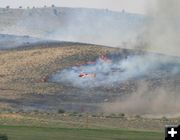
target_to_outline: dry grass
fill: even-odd
[[[78,128],[82,128],[86,127],[93,128],[109,128],[114,129],[121,128],[126,129],[147,130],[160,131],[164,132],[164,126],[168,124],[178,124],[180,121],[178,118],[174,118],[165,120],[162,118],[157,119],[143,118],[139,118],[131,116],[132,117],[127,117],[119,118],[100,116],[94,117],[91,115],[88,116],[88,123],[87,120],[87,115],[85,114],[81,114],[81,116],[73,116],[67,113],[65,114],[57,114],[51,113],[53,114],[40,113],[36,112],[36,113],[31,112],[31,113],[13,113],[0,114],[0,123],[3,125],[14,125],[31,126],[52,127],[57,127]]]
[[[20,94],[33,93],[41,94],[60,91],[62,87],[58,85],[51,83],[47,83],[47,77],[54,72],[59,69],[63,69],[63,68],[71,66],[87,60],[95,59],[98,55],[106,53],[114,49],[111,48],[99,47],[91,45],[75,45],[77,46],[49,47],[49,48],[41,46],[36,47],[24,50],[22,49],[18,50],[4,51],[0,52],[0,92]]]

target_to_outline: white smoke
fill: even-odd
[[[63,70],[60,71],[52,75],[51,80],[55,82],[64,83],[72,85],[76,87],[83,88],[88,88],[104,86],[107,87],[115,85],[116,86],[126,81],[135,79],[134,80],[146,78],[151,78],[149,79],[166,77],[175,75],[180,73],[180,61],[179,64],[175,58],[170,58],[165,56],[152,54],[148,54],[146,55],[130,55],[124,58],[117,58],[113,60],[114,59],[110,60],[113,62],[103,62],[103,61],[99,59],[93,64],[87,64],[79,66],[75,66],[71,68]],[[89,74],[96,74],[96,77],[85,77],[83,78],[78,76],[82,73]]]
[[[173,71],[179,71],[180,67],[176,67],[174,70],[169,73],[169,79],[163,76],[164,82],[162,80],[161,85],[156,85],[156,88],[150,88],[149,82],[145,81],[138,85],[138,90],[137,90],[131,94],[127,95],[125,98],[119,99],[111,103],[108,103],[103,106],[103,109],[108,112],[122,112],[130,114],[136,114],[166,116],[180,116],[180,93],[179,77],[180,73],[175,76],[172,75]],[[180,0],[157,0],[149,3],[147,12],[150,19],[145,29],[144,34],[139,36],[137,43],[137,46],[144,49],[145,48],[148,50],[176,56],[180,56],[180,41],[179,37],[180,31]],[[149,64],[147,60],[146,62],[147,66]],[[164,58],[164,62],[168,61]],[[149,76],[153,75],[149,72]],[[159,78],[155,76],[156,80]],[[155,67],[152,64],[151,67]],[[167,67],[163,68],[167,70]],[[167,64],[164,66],[168,66]],[[176,60],[173,61],[176,62]],[[163,73],[163,71],[160,72]]]
[[[180,41],[179,37],[180,31],[180,1],[178,0],[155,0],[157,1],[150,2],[147,12],[150,18],[149,22],[146,26],[146,28],[144,34],[140,37],[140,41],[144,43],[141,44],[145,44],[148,50],[164,53],[166,54],[180,56]],[[140,46],[143,47],[145,46]]]
[[[6,34],[23,35],[27,35],[31,36],[45,39],[49,39],[63,41],[69,41],[96,44],[112,46],[122,46],[121,44],[124,42],[134,42],[138,33],[141,32],[143,24],[144,24],[145,16],[141,15],[128,13],[124,12],[114,12],[109,10],[101,9],[72,8],[59,8],[55,7],[53,8],[38,8],[22,10],[21,11],[9,9],[9,13],[14,13],[15,17],[11,17],[11,14],[7,14],[7,18],[4,19],[11,24],[3,27],[0,33]],[[15,13],[19,14],[18,18]]]
[[[131,94],[126,95],[124,98],[118,99],[117,99],[111,103],[106,103],[103,105],[103,109],[105,112],[114,113],[125,113],[130,115],[134,114],[150,116],[157,117],[157,116],[161,117],[163,116],[172,117],[176,117],[180,115],[180,102],[179,104],[180,97],[179,92],[180,88],[173,85],[166,84],[158,86],[158,88],[153,88],[155,89],[150,88],[148,82],[143,81],[143,82],[138,85],[138,87],[137,91],[136,91]]]
[[[30,44],[31,43],[35,43],[42,42],[45,41],[38,38],[34,38],[27,36],[17,36],[4,34],[0,34],[0,50],[15,48],[22,46],[25,46]]]

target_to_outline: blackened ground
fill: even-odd
[[[55,46],[51,45],[45,46],[42,44],[36,47],[29,47],[25,49],[22,48],[0,52],[0,62],[1,66],[0,73],[0,94],[1,98],[0,103],[1,108],[9,108],[13,110],[24,110],[26,111],[35,110],[51,112],[56,112],[60,109],[65,109],[66,111],[89,112],[101,112],[101,105],[106,102],[110,103],[119,98],[123,99],[128,95],[133,94],[138,88],[139,84],[144,82],[148,83],[149,88],[155,89],[162,85],[171,86],[172,89],[180,86],[180,74],[178,73],[179,67],[179,58],[165,56],[177,60],[172,63],[166,63],[169,65],[164,65],[156,71],[151,73],[156,76],[149,77],[146,75],[140,78],[127,79],[120,83],[112,85],[89,88],[84,88],[73,86],[69,84],[67,85],[63,83],[57,83],[53,81],[47,81],[48,77],[60,70],[69,69],[76,65],[96,60],[101,55],[107,54],[108,59],[118,60],[120,59],[124,60],[128,58],[128,56],[145,56],[146,53],[132,50],[125,50],[85,44],[70,44],[66,43],[60,44],[57,43]],[[171,75],[169,72],[173,66],[177,66],[175,74]]]

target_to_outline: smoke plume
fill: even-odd
[[[95,62],[92,64],[86,64],[58,71],[58,72],[52,75],[51,79],[52,81],[66,84],[74,86],[79,88],[83,88],[104,87],[102,86],[109,87],[114,85],[118,85],[124,82],[129,80],[148,79],[153,79],[164,78],[170,76],[174,76],[180,74],[180,60],[176,58],[161,55],[153,54],[139,54],[137,55],[133,54],[135,55],[130,55],[123,57],[125,58],[120,57],[108,60],[111,62],[102,61],[104,60],[99,59]],[[87,74],[94,74],[97,76],[95,77],[80,77],[78,76],[82,73]]]
[[[180,42],[179,38],[180,30],[180,8],[179,10],[180,5],[180,1],[178,0],[155,0],[157,1],[150,2],[149,5],[150,5],[147,10],[147,14],[149,15],[150,19],[147,25],[143,35],[139,37],[142,44],[143,43],[149,50],[163,53],[173,55],[180,56]]]
[[[107,9],[99,9],[77,8],[73,8],[55,7],[53,8],[36,8],[23,10],[22,9],[20,13],[17,9],[10,9],[5,13],[2,9],[2,13],[8,14],[5,19],[10,25],[0,27],[0,33],[8,34],[21,35],[28,35],[34,37],[45,39],[49,39],[63,41],[81,42],[95,44],[114,46],[114,47],[119,46],[124,42],[133,42],[136,38],[137,34],[141,29],[144,24],[145,16],[137,14],[128,13],[123,11],[121,12],[117,12],[111,11]],[[13,17],[11,13],[15,14]]]
[[[126,95],[124,98],[118,99],[111,103],[106,103],[103,107],[104,110],[108,112],[122,112],[130,114],[149,114],[165,116],[180,115],[180,95],[179,93],[180,89],[179,80],[175,80],[180,76],[175,77],[171,78],[175,81],[167,80],[157,87],[158,88],[153,89],[149,87],[149,83],[144,81],[143,83],[139,84],[137,90],[131,94]],[[143,34],[139,36],[138,46],[144,48],[151,51],[158,52],[171,55],[180,56],[180,41],[179,37],[180,31],[180,0],[156,0],[154,3],[150,2],[150,6],[148,7],[147,12],[150,18],[148,23]],[[177,68],[178,71],[180,68]],[[154,67],[153,65],[150,66]],[[151,73],[148,74],[151,75]],[[159,58],[162,59],[164,58]]]
[[[180,88],[178,86],[172,85],[165,83],[157,88],[153,89],[149,87],[149,83],[144,81],[142,82],[144,83],[140,83],[136,92],[129,94],[122,98],[118,99],[115,101],[111,103],[106,103],[103,105],[103,109],[105,112],[114,113],[125,113],[131,115],[136,115],[165,116],[174,117],[180,115],[180,102],[179,104],[180,97],[179,92]]]

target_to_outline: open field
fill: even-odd
[[[0,51],[0,109],[9,109],[15,111],[21,111],[19,110],[28,111],[32,111],[36,110],[50,112],[56,112],[60,109],[64,109],[71,112],[75,111],[80,112],[96,112],[101,111],[101,107],[105,100],[113,101],[118,98],[126,94],[133,93],[137,88],[139,81],[142,82],[142,80],[126,80],[119,85],[115,86],[109,85],[109,87],[105,86],[99,88],[91,89],[81,88],[73,86],[69,84],[59,83],[49,80],[50,76],[58,71],[91,61],[95,61],[100,55],[117,53],[118,57],[127,58],[133,54],[141,54],[145,52],[134,50],[128,50],[95,45],[87,44],[64,42],[60,42],[58,43],[30,44],[24,48],[22,47],[15,49]],[[170,74],[168,72],[171,68],[171,64],[167,71],[163,70],[165,77],[161,76],[162,69],[153,75],[159,75],[160,78],[150,78],[145,79],[143,83],[145,82],[149,82],[150,88],[158,87],[158,85],[170,85],[171,88],[175,87],[178,92],[179,79],[180,79],[179,75],[167,77],[165,76]],[[77,74],[77,81],[79,72]],[[116,112],[119,113],[125,113],[123,112]]]
[[[81,111],[96,112],[100,108],[100,104],[105,102],[103,101],[107,99],[112,101],[122,96],[122,95],[131,93],[137,89],[138,82],[142,80],[128,80],[115,87],[106,87],[106,86],[96,89],[90,89],[88,90],[85,88],[74,87],[68,84],[63,84],[50,81],[49,78],[52,74],[58,71],[90,61],[95,61],[99,56],[103,54],[114,53],[114,52],[118,53],[118,57],[127,57],[134,53],[141,53],[136,50],[129,50],[107,47],[95,45],[88,44],[74,43],[67,43],[49,43],[29,45],[24,48],[13,49],[1,51],[0,52],[0,106],[3,110],[4,108],[19,110],[31,110],[56,111],[61,108],[70,111]],[[172,77],[167,77],[147,79],[144,80],[145,82],[149,82],[151,87],[156,87],[161,84],[172,85],[178,90],[179,80],[180,79],[179,75]],[[164,75],[169,75],[167,71]]]
[[[114,88],[112,87],[108,89],[103,87],[99,89],[88,90],[53,82],[48,79],[54,72],[90,61],[95,61],[100,55],[117,52],[121,56],[127,55],[133,53],[143,53],[132,50],[128,50],[87,44],[73,43],[66,43],[49,44],[39,44],[35,46],[30,46],[26,48],[20,48],[0,51],[0,133],[4,133],[7,134],[10,140],[22,140],[20,139],[32,140],[36,139],[41,140],[57,139],[78,140],[89,140],[93,139],[102,140],[116,140],[159,140],[163,138],[164,126],[168,124],[180,124],[180,118],[171,119],[163,118],[154,119],[150,118],[144,118],[135,113],[134,116],[122,115],[125,112],[117,112],[117,114],[108,114],[95,110],[106,98],[110,99],[114,99],[124,94],[128,94],[135,86],[133,81],[129,82],[127,81],[118,88]],[[176,83],[178,86],[178,76],[172,80],[172,83]],[[65,113],[58,113],[58,109],[64,109]],[[161,78],[157,80],[161,82]]]
[[[15,126],[32,126],[43,127],[64,128],[82,128],[103,129],[120,129],[137,130],[142,131],[140,130],[153,131],[159,131],[163,132],[164,131],[164,127],[165,125],[180,124],[180,118],[164,118],[166,117],[154,119],[150,118],[145,118],[138,116],[126,116],[111,114],[104,114],[76,113],[65,113],[61,114],[57,113],[48,113],[32,112],[26,113],[18,112],[16,113],[1,113],[0,116],[0,124],[2,125]]]
[[[51,103],[56,102],[55,99],[59,99],[61,98],[53,95],[61,96],[68,95],[68,92],[65,91],[65,89],[71,89],[64,86],[54,83],[48,81],[48,77],[54,72],[61,69],[85,62],[89,60],[94,60],[101,54],[103,54],[111,50],[115,50],[112,48],[106,48],[94,45],[81,44],[75,43],[62,43],[60,44],[52,44],[36,45],[36,47],[29,47],[25,49],[21,48],[22,49],[16,49],[4,51],[0,51],[0,88],[1,106],[6,108],[7,106],[22,109],[23,103],[25,107],[28,102],[32,105],[31,101],[39,102],[39,104],[44,104],[40,101],[47,102],[44,99]],[[73,92],[69,90],[70,94]],[[44,98],[40,96],[46,96]],[[36,100],[40,99],[41,101]]]
[[[176,125],[180,124],[180,61],[179,50],[178,25],[179,21],[170,17],[179,17],[177,7],[172,4],[173,9],[165,10],[169,7],[169,3],[165,1],[165,4],[155,8],[149,8],[149,15],[128,13],[125,9],[121,12],[104,9],[56,7],[54,4],[50,7],[21,7],[13,9],[9,6],[0,9],[0,116],[0,140],[7,140],[1,138],[7,136],[9,140],[160,140],[164,139],[164,130],[166,125]]]
[[[81,129],[61,128],[50,128],[36,127],[32,127],[12,126],[0,126],[0,132],[3,133],[7,134],[9,138],[9,140],[22,140],[26,139],[27,140],[36,140],[34,139],[43,140],[58,140],[62,139],[67,140],[113,140],[145,140],[143,139],[150,140],[160,140],[164,138],[163,133],[158,132],[140,131],[123,130],[117,129]]]
[[[1,84],[0,90],[4,91],[8,91],[12,93],[18,92],[19,94],[28,93],[37,93],[41,94],[45,93],[56,92],[56,88],[60,88],[60,86],[49,84],[46,78],[51,74],[57,70],[72,66],[80,63],[85,62],[88,60],[93,60],[97,58],[101,54],[103,54],[114,49],[110,48],[97,47],[92,45],[79,45],[73,44],[75,45],[61,45],[54,47],[50,45],[48,47],[42,45],[33,49],[26,49],[3,51],[0,52],[0,86]]]

